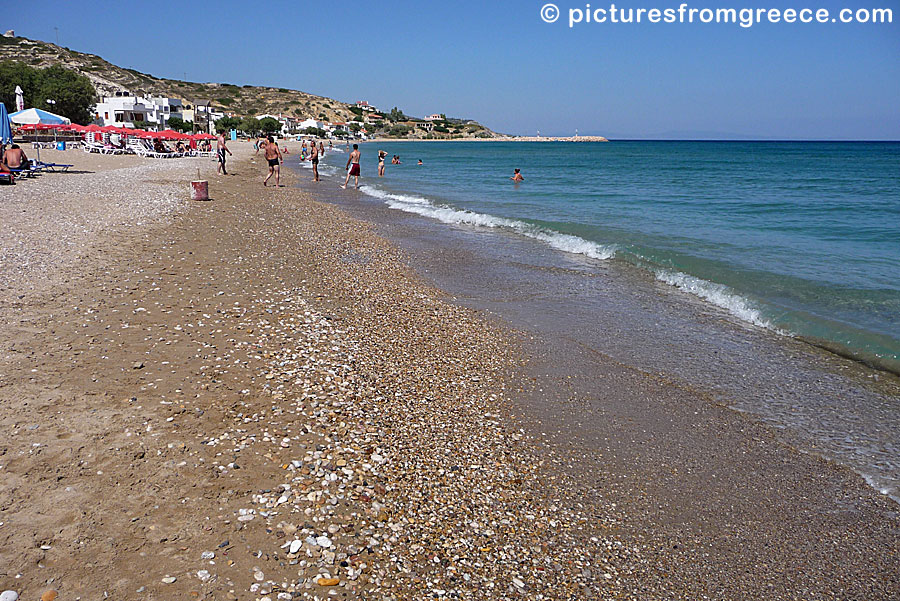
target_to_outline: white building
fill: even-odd
[[[103,125],[111,125],[121,127],[133,127],[136,122],[141,121],[162,130],[167,128],[168,119],[173,116],[182,118],[183,105],[180,99],[160,97],[146,97],[134,95],[126,91],[117,93],[113,97],[104,97],[102,101],[95,106],[94,112],[96,121]]]
[[[425,121],[439,121],[443,120],[443,119],[442,115],[438,114],[431,114],[433,115],[429,115],[424,118]]]
[[[326,129],[326,123],[312,119],[306,119],[298,124],[297,126],[300,131],[302,131],[309,128]]]
[[[164,97],[153,97],[149,99],[154,105],[162,108],[166,121],[170,117],[175,117],[183,120],[183,114],[184,106],[181,99]]]
[[[96,105],[94,110],[96,122],[104,126],[109,125],[121,127],[133,127],[135,122],[156,122],[159,118],[156,107],[142,97],[130,96],[124,96],[106,97]]]
[[[293,125],[292,120],[281,115],[265,114],[257,115],[254,117],[260,121],[266,118],[273,118],[281,124],[280,135],[284,137],[288,136],[292,133]]]

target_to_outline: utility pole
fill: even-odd
[[[59,31],[58,27],[54,27],[54,28],[56,35],[56,45],[59,46]]]

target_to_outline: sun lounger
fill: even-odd
[[[10,168],[10,171],[21,178],[30,178],[35,176],[41,173],[41,167],[31,167],[27,169],[15,168]]]
[[[52,172],[65,172],[75,165],[69,164],[50,163],[42,162],[38,162],[37,166]]]
[[[146,158],[178,158],[183,156],[183,153],[174,153],[176,152],[164,153],[156,152],[146,141],[138,139],[130,139],[128,143],[128,148],[137,155]]]
[[[115,155],[124,154],[128,151],[123,148],[119,148],[96,143],[84,142],[82,148],[85,152],[92,153],[108,154]]]

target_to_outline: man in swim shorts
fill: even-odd
[[[282,156],[278,146],[274,141],[273,137],[269,135],[267,143],[265,146],[265,157],[268,163],[269,169],[268,174],[263,183],[265,187],[271,176],[275,173],[276,179],[276,187],[280,187],[280,165],[282,161]]]
[[[349,182],[350,176],[355,177],[355,184],[357,189],[359,188],[360,166],[360,158],[361,154],[358,148],[358,144],[353,144],[353,150],[348,157],[348,161],[346,166],[347,174],[344,185],[340,186],[345,190]]]
[[[227,175],[225,164],[226,160],[226,152],[231,156],[231,152],[227,147],[224,132],[219,132],[216,137],[217,143],[217,153],[218,161],[217,172]]]
[[[310,153],[310,159],[312,167],[314,177],[312,181],[316,182],[320,181],[318,172],[319,156],[319,150],[314,141],[311,146]]]

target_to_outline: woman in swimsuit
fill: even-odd
[[[379,150],[378,155],[378,171],[379,177],[384,177],[385,168],[385,164],[386,152],[382,150]]]

